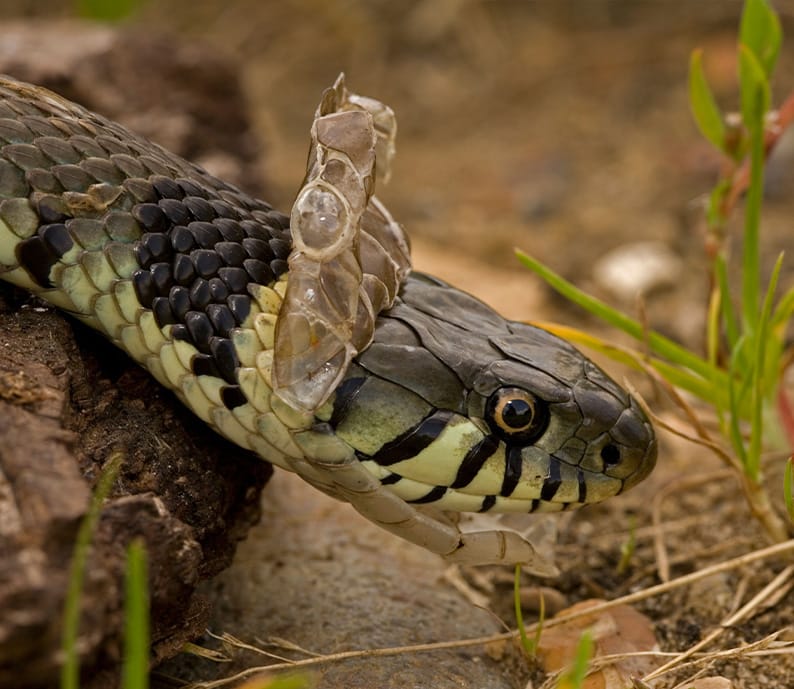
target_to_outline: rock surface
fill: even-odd
[[[225,633],[278,655],[296,660],[337,653],[450,641],[494,635],[505,630],[493,614],[468,602],[444,576],[446,566],[439,557],[390,535],[364,519],[350,507],[317,492],[295,476],[278,470],[268,487],[263,524],[254,528],[239,549],[233,565],[209,585],[216,603],[209,627],[217,635]],[[405,687],[432,687],[436,689],[509,689],[515,686],[514,663],[494,661],[479,644],[463,648],[404,653],[391,656],[346,658],[306,668],[317,673],[316,689],[401,689]],[[166,674],[205,680],[217,673],[226,678],[246,668],[269,664],[273,659],[225,645],[232,662],[219,665],[182,656],[162,667]],[[264,643],[269,639],[282,639],[309,651],[307,655]],[[500,653],[521,661],[511,645],[500,644]]]

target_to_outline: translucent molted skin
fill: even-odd
[[[327,400],[340,381],[354,356],[370,343],[377,314],[393,303],[398,288],[410,268],[408,241],[383,205],[374,197],[376,149],[381,147],[382,155],[378,159],[381,176],[387,175],[396,132],[394,113],[381,103],[348,93],[341,75],[332,88],[325,91],[310,132],[312,141],[306,177],[294,203],[291,216],[293,249],[289,257],[289,283],[276,327],[273,378],[275,392],[293,408],[314,412]]]

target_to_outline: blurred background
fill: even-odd
[[[522,248],[586,290],[636,315],[641,294],[648,325],[698,349],[701,343],[709,280],[702,207],[720,169],[721,159],[698,134],[688,108],[687,73],[691,50],[703,47],[706,72],[723,109],[736,109],[736,35],[742,3],[738,0],[278,0],[118,0],[3,0],[0,6],[0,72],[43,85],[112,118],[287,211],[303,177],[309,129],[320,94],[344,71],[351,90],[387,102],[397,112],[399,133],[391,183],[377,192],[412,237],[415,266],[473,292],[510,317],[574,323],[589,331],[599,325],[556,296],[513,258],[513,247]],[[267,632],[315,648],[319,636],[341,648],[406,643],[421,633],[429,639],[482,634],[487,623],[463,621],[433,558],[372,532],[344,507],[326,505],[316,493],[280,474],[266,495],[264,523],[241,547],[234,567],[216,581],[214,630],[251,624],[243,639]],[[791,249],[794,212],[794,138],[782,139],[767,169],[762,251],[767,270],[781,249]],[[640,487],[618,506],[589,510],[579,523],[579,546],[569,550],[569,561],[599,560],[590,538],[626,522],[611,510],[648,510],[653,489]],[[794,91],[794,3],[776,0],[785,36],[774,84],[773,102],[779,104]],[[335,686],[410,686],[402,659],[367,666],[385,678],[380,684],[354,666]],[[677,478],[703,463],[702,450],[683,452],[665,449],[663,467]],[[434,686],[495,686],[492,666],[451,654],[443,671],[471,676],[476,665],[488,669],[490,685],[478,680]],[[681,607],[681,617],[658,625],[668,642],[681,629],[680,648],[689,645],[689,608]],[[702,503],[683,503],[680,514],[708,514]],[[704,519],[702,531],[721,544],[723,532]],[[790,258],[784,264],[781,287],[788,288],[794,277]],[[721,485],[714,484],[712,506],[726,503]],[[437,671],[438,655],[429,658],[419,675]],[[719,527],[749,522],[721,514]],[[742,219],[738,213],[731,226],[738,237]],[[306,628],[296,632],[289,624],[305,619]],[[605,526],[590,523],[600,513]]]
[[[515,0],[337,0],[282,0],[217,0],[32,2],[5,0],[1,10],[0,67],[13,74],[24,53],[72,97],[114,117],[288,210],[303,175],[308,130],[319,95],[344,70],[351,90],[378,98],[395,108],[399,120],[398,152],[391,184],[378,192],[415,242],[415,263],[483,296],[513,317],[567,318],[564,303],[554,301],[513,259],[513,247],[522,247],[581,285],[631,309],[638,290],[648,298],[650,323],[690,342],[700,334],[700,314],[681,307],[704,295],[707,284],[703,255],[700,200],[714,182],[721,161],[694,129],[687,102],[687,66],[692,49],[703,47],[707,72],[724,108],[736,107],[735,40],[741,1],[697,2],[602,0],[532,2]],[[180,93],[202,79],[206,83],[204,112],[234,100],[234,111],[204,129],[196,141],[179,140],[179,119],[154,117],[166,105],[180,108]],[[779,239],[789,236],[792,156],[782,147],[770,172],[768,236]],[[116,14],[114,25],[133,41],[97,40],[90,31],[51,23],[83,15],[95,18]],[[794,87],[794,40],[785,41],[776,79],[776,103]],[[202,155],[201,146],[214,136],[226,152],[236,149],[236,159]],[[101,93],[121,72],[129,85],[114,101]],[[778,1],[785,34],[793,34],[794,7]],[[86,51],[103,65],[78,85]],[[154,83],[177,62],[181,65],[166,91]],[[19,19],[28,26],[25,40],[12,39]],[[149,102],[139,101],[133,91],[149,94]]]

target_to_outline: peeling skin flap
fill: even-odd
[[[306,177],[292,208],[291,223],[293,246],[290,256],[288,287],[276,322],[273,379],[276,394],[294,409],[312,412],[322,405],[341,381],[351,360],[371,342],[376,315],[392,304],[402,281],[410,270],[409,246],[404,232],[374,195],[376,160],[379,174],[386,179],[393,154],[397,123],[392,110],[378,101],[348,93],[341,74],[332,88],[325,90],[311,129],[311,144]]]

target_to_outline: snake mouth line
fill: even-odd
[[[467,512],[516,512],[521,513],[565,511],[589,504],[593,504],[624,491],[628,487],[627,482],[616,479],[610,479],[610,494],[596,496],[589,493],[586,472],[579,467],[575,469],[575,484],[563,481],[561,468],[565,462],[552,455],[549,460],[547,474],[542,477],[538,476],[534,486],[524,483],[522,487],[524,493],[530,490],[536,492],[536,498],[525,494],[515,498],[514,491],[519,486],[520,474],[514,475],[510,480],[511,493],[505,491],[505,478],[500,492],[488,493],[479,493],[463,490],[467,486],[462,484],[438,485],[402,473],[392,465],[388,467],[381,464],[374,458],[358,453],[358,460],[386,487],[409,503],[417,505],[439,503],[445,509]],[[529,471],[526,462],[520,455],[520,448],[516,448],[514,464],[520,472]],[[554,500],[555,495],[562,492],[576,497],[571,500]],[[506,454],[512,455],[509,447]]]
[[[408,503],[419,505],[429,505],[444,500],[444,509],[475,513],[496,512],[527,513],[544,512],[559,512],[577,508],[586,504],[578,502],[554,502],[541,497],[529,500],[512,498],[496,494],[482,495],[467,494],[448,486],[435,486],[411,479],[387,470],[380,479],[381,485],[390,487]],[[370,470],[374,470],[370,463],[365,461],[364,463]]]

